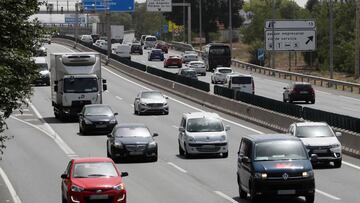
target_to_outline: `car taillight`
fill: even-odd
[[[310,94],[314,94],[315,93],[313,88],[312,88],[309,90]]]

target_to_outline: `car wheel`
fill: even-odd
[[[240,199],[246,199],[247,195],[247,193],[242,189],[240,185],[238,186],[239,188],[239,193]]]
[[[334,167],[336,168],[340,168],[342,164],[342,160],[336,160],[338,161],[334,161]]]
[[[315,198],[315,196],[316,195],[313,194],[305,196],[306,202],[307,203],[313,203]]]
[[[111,154],[109,152],[109,146],[107,141],[107,149],[106,147],[107,153],[107,157],[110,158],[111,158]]]
[[[158,158],[158,157],[157,153],[155,156],[151,158],[152,163],[153,162],[157,162]]]
[[[138,113],[138,112],[135,107],[134,105],[134,114],[137,115]]]
[[[180,156],[184,156],[184,151],[181,146],[179,142],[178,144],[179,148],[179,154]]]
[[[315,100],[311,100],[311,104],[315,104]]]
[[[252,203],[255,203],[259,202],[260,198],[260,196],[255,194],[255,191],[251,188],[253,188],[251,185],[250,190],[250,199]]]
[[[82,134],[83,134],[83,131],[80,124],[79,125],[79,133]]]
[[[62,203],[67,203],[67,201],[64,196],[63,193],[61,199],[62,197]]]
[[[228,156],[228,151],[224,153],[222,153],[222,157],[224,158],[227,158]]]
[[[178,68],[181,68],[182,66],[183,65],[179,65]]]

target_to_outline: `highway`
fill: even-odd
[[[137,116],[133,114],[133,104],[136,94],[141,90],[155,88],[124,75],[108,66],[103,67],[103,76],[108,82],[108,91],[104,93],[104,103],[109,104],[115,112],[119,112],[118,123],[137,122],[145,123],[151,131],[159,133],[159,137],[155,138],[159,145],[159,161],[154,163],[135,160],[116,164],[120,170],[129,172],[129,176],[124,178],[128,194],[128,203],[181,203],[185,202],[198,203],[211,202],[209,203],[250,202],[246,200],[239,200],[236,180],[237,152],[241,137],[248,134],[265,133],[275,133],[270,130],[218,112],[223,119],[225,124],[232,128],[228,133],[229,151],[229,157],[225,159],[213,157],[201,157],[189,159],[184,159],[178,155],[178,147],[177,143],[178,127],[182,113],[196,111],[212,111],[197,104],[174,95],[168,92],[164,92],[169,98],[170,114],[155,116]],[[7,148],[0,166],[7,175],[21,201],[25,203],[40,202],[61,202],[60,176],[65,169],[67,163],[71,158],[93,156],[106,156],[106,136],[94,135],[83,136],[78,133],[78,123],[68,122],[61,122],[54,118],[51,104],[50,87],[34,87],[34,92],[29,107],[25,106],[24,115],[16,111],[7,121],[9,129],[6,133],[15,137],[7,143]],[[316,191],[315,203],[323,203],[344,202],[349,203],[358,202],[360,195],[358,191],[360,184],[359,178],[360,172],[360,160],[345,156],[342,168],[336,169],[326,166],[315,169]],[[73,51],[61,45],[53,44],[48,46],[48,52],[64,52]],[[277,199],[272,202],[292,202],[297,203],[306,202],[301,198],[293,199]]]
[[[355,94],[351,93],[322,87],[314,86],[316,97],[316,104],[307,104],[303,102],[296,102],[294,103],[306,107],[308,107],[339,114],[346,115],[354,117],[359,117],[360,113],[360,94]],[[248,71],[238,68],[233,68],[234,71],[246,74],[252,74],[254,78],[255,86],[255,94],[261,96],[277,100],[282,101],[283,88],[287,86],[292,81],[271,77],[256,73],[252,73]],[[175,67],[165,68],[164,69],[162,61],[147,61],[148,51],[144,51],[144,55],[132,55],[132,60],[141,63],[150,65],[160,69],[175,73],[179,70]],[[211,83],[211,78],[212,73],[207,72],[207,76],[199,76],[199,80]],[[169,54],[165,54],[165,57],[169,55],[177,55],[181,56],[181,52],[169,50]],[[211,84],[211,92],[213,92],[213,85]]]

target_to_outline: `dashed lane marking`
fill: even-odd
[[[188,172],[184,169],[171,162],[168,162],[168,164],[172,166],[178,170],[183,173],[187,173]]]

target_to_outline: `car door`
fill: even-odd
[[[293,123],[292,126],[291,124],[288,130],[288,133],[294,136],[295,136],[294,131],[295,133],[295,127]]]
[[[185,136],[185,132],[186,131],[183,132],[179,131],[179,134],[178,139],[180,143],[180,145],[181,145],[184,150],[185,148],[184,144],[185,140],[184,138]],[[184,118],[183,117],[180,124],[180,128],[181,126],[184,130],[186,129],[186,119]]]
[[[240,146],[240,148],[238,154],[238,174],[240,178],[241,184],[241,185],[245,190],[249,191],[249,182],[252,171],[251,162],[251,150],[252,148],[251,143],[250,141],[246,139],[242,139]],[[246,157],[247,157],[249,161],[247,162],[243,159]]]
[[[69,188],[71,184],[71,180],[70,179],[71,175],[70,171],[71,173],[72,163],[72,159],[68,164],[64,173],[65,175],[66,173],[67,177],[68,178],[62,179],[62,184],[61,188],[63,193],[66,199],[68,197],[67,192],[68,194],[68,188]]]

